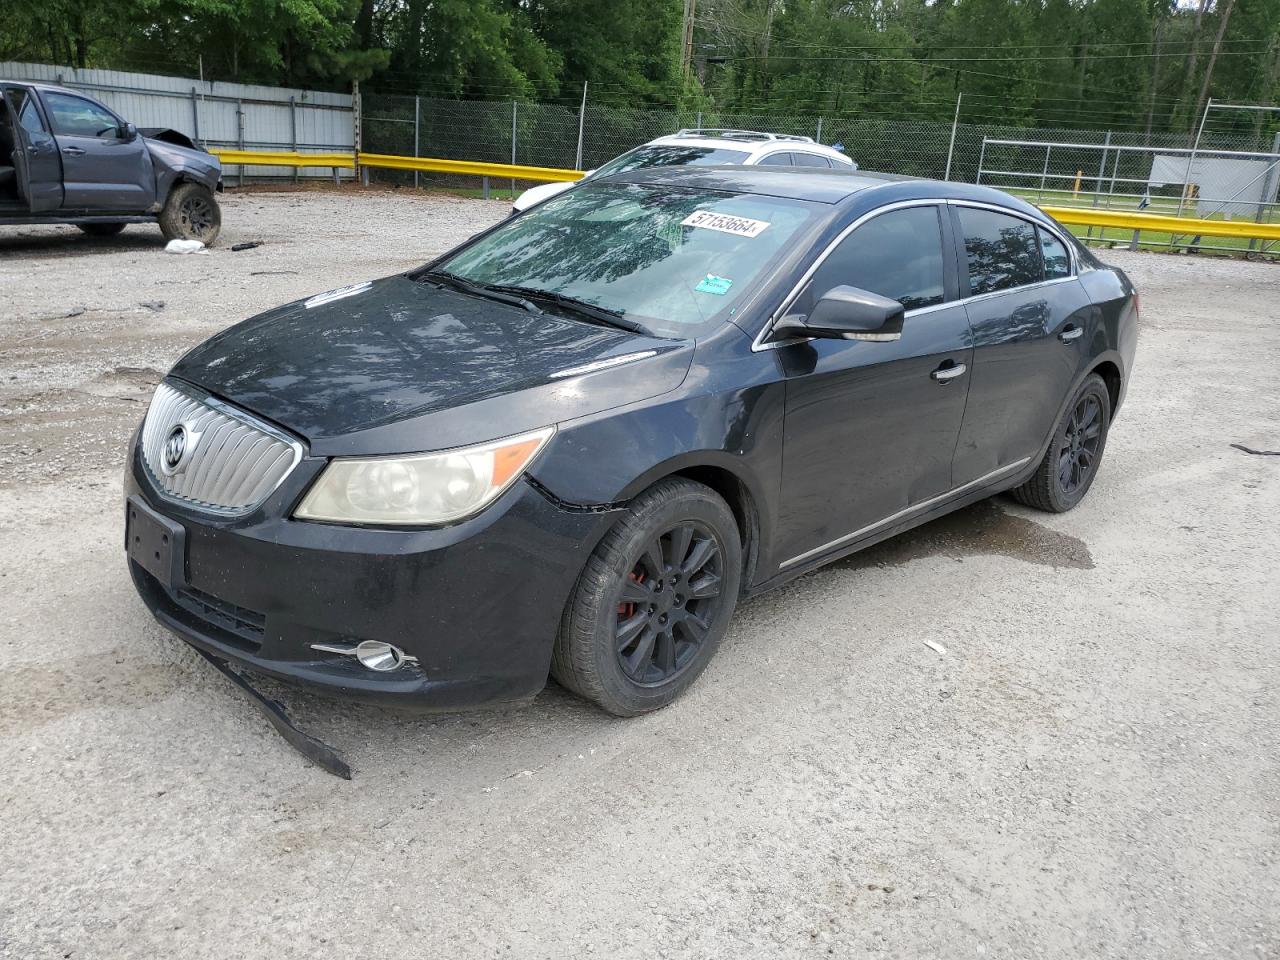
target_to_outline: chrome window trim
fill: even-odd
[[[980,201],[931,198],[908,200],[887,204],[865,214],[843,229],[828,245],[782,301],[782,305],[769,316],[762,328],[752,340],[751,352],[760,352],[810,341],[814,338],[794,338],[773,342],[765,342],[774,325],[794,303],[818,269],[842,242],[856,229],[877,216],[891,211],[921,206],[963,206],[989,210],[1023,220],[1048,232],[1063,245],[1068,254],[1070,271],[1067,276],[1043,280],[1039,282],[961,298],[907,311],[903,314],[905,319],[1010,293],[1075,280],[1078,274],[1077,256],[1072,244],[1053,226],[1042,223],[1023,213],[1001,205]]]
[[[161,383],[227,417],[240,422],[288,445],[292,449],[293,459],[275,483],[258,502],[247,507],[231,508],[173,495],[164,489],[149,464],[142,446],[142,437],[139,433],[139,460],[153,492],[163,500],[190,510],[207,513],[225,518],[236,518],[247,515],[258,509],[274,494],[297,467],[304,455],[304,446],[300,441],[277,427],[253,415],[210,394],[206,390],[188,382],[166,378]]]
[[[1030,462],[1031,457],[1024,457],[950,490],[914,505],[909,506],[888,516],[840,537],[804,552],[779,564],[780,571],[831,550],[915,513],[921,512],[954,496],[1014,471]]]

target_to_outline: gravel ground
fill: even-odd
[[[158,377],[186,348],[233,320],[306,293],[403,269],[503,216],[504,204],[347,190],[228,195],[224,245],[205,257],[167,257],[155,228],[131,227],[117,240],[90,240],[67,228],[0,229],[0,956],[20,958],[666,957],[860,956],[1203,958],[1280,956],[1280,671],[1278,660],[1280,457],[1247,455],[1229,444],[1280,451],[1280,274],[1275,266],[1114,252],[1144,296],[1139,364],[1098,480],[1084,505],[1064,517],[1033,513],[1002,498],[977,505],[744,605],[715,663],[682,702],[641,720],[613,721],[552,687],[527,709],[412,718],[267,685],[307,728],[350,758],[356,779],[343,783],[302,762],[225,680],[152,622],[127,581],[119,540],[121,448]],[[264,247],[231,254],[229,244],[256,238]]]

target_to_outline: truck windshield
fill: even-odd
[[[512,219],[456,255],[432,267],[479,285],[555,293],[612,311],[660,336],[685,337],[701,335],[735,315],[749,289],[785,252],[793,235],[819,214],[820,204],[782,198],[695,190],[658,189],[630,184],[584,185]]]

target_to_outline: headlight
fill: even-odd
[[[455,521],[474,515],[498,497],[523,472],[554,433],[555,427],[548,428],[480,445],[426,454],[367,459],[343,458],[333,460],[315,482],[294,515],[300,519],[363,524],[398,525],[433,525]]]

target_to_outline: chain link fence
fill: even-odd
[[[574,107],[506,101],[461,101],[364,93],[363,98],[363,148],[368,152],[427,156],[574,168],[581,150],[582,167],[588,170],[642,143],[683,128],[704,127],[748,129],[809,136],[826,144],[838,143],[864,169],[935,178],[945,177],[950,151],[952,180],[974,182],[984,161],[982,144],[989,139],[1160,148],[1191,148],[1191,136],[1181,134],[1033,128],[960,123],[954,129],[951,123],[864,118],[834,118],[604,107],[589,104],[584,113]],[[1269,151],[1271,143],[1244,136],[1206,135],[1202,146],[1208,150]],[[1063,151],[1055,161],[1069,164],[1069,154]],[[378,177],[394,176],[394,172],[379,172]]]
[[[863,169],[995,186],[1039,203],[1147,210],[1162,214],[1268,222],[1280,220],[1280,136],[1264,138],[1206,132],[1197,145],[1189,134],[1043,128],[902,120],[616,108],[588,105],[584,111],[567,106],[506,101],[462,101],[369,94],[363,96],[363,150],[373,152],[589,170],[640,144],[686,127],[730,128],[809,136],[825,144],[839,144]],[[1144,232],[1137,245],[1270,254],[1280,253],[1280,244],[1229,241],[1202,243],[1196,238]],[[378,170],[369,172],[374,180],[479,190],[477,178]],[[1133,246],[1132,231],[1092,228],[1078,231],[1087,241]],[[515,191],[532,184],[505,181],[486,185]]]

